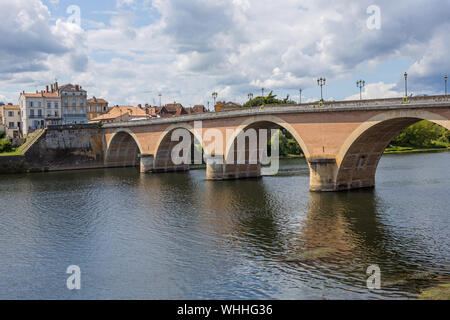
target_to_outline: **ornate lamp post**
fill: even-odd
[[[404,74],[405,84],[405,98],[409,97],[408,96],[407,83],[407,79],[408,75],[406,71]]]
[[[212,96],[214,100],[214,108],[216,105],[216,100],[218,96],[218,93],[217,92],[213,92],[212,95]]]
[[[324,78],[319,78],[317,81],[319,86],[321,87],[321,101],[323,101],[323,89],[322,89],[323,87],[326,83],[326,79]]]
[[[159,104],[161,108],[162,105],[162,99],[161,101],[162,94],[161,93],[157,96],[159,96],[159,101],[160,103]]]
[[[264,90],[266,89],[263,88],[261,89],[262,93],[262,97],[264,97]]]
[[[360,100],[362,100],[362,88],[365,87],[365,82],[364,80],[360,80],[356,82],[357,87],[360,89]]]
[[[302,89],[299,89],[299,104],[303,103],[302,102]]]
[[[248,96],[249,101],[251,101],[253,98],[253,93],[249,93]]]

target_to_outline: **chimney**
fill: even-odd
[[[142,108],[142,105],[140,104],[137,105],[139,106],[137,107]]]
[[[55,82],[55,91],[59,90],[58,89],[58,82]]]
[[[79,91],[79,86],[77,85],[75,85],[75,90],[78,91]]]

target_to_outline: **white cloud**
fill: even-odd
[[[404,96],[404,94],[395,90],[396,84],[394,83],[390,84],[386,84],[382,82],[367,84],[364,89],[362,95],[362,99],[368,99],[391,98],[396,98]],[[345,100],[360,100],[360,93],[345,98]]]
[[[117,11],[110,15],[110,22],[90,24],[91,28],[84,31],[59,19],[52,25],[49,10],[37,0],[2,0],[5,4],[0,15],[3,20],[12,22],[0,24],[0,32],[3,42],[0,48],[0,84],[21,89],[36,84],[31,79],[48,82],[69,74],[67,81],[78,82],[92,94],[105,97],[113,103],[151,103],[161,91],[164,101],[178,100],[187,105],[212,101],[211,94],[213,90],[219,92],[221,100],[244,99],[249,91],[258,92],[260,87],[272,90],[307,88],[314,85],[314,79],[322,75],[331,80],[351,76],[365,64],[373,65],[393,58],[407,58],[415,62],[409,69],[411,88],[434,90],[439,79],[438,75],[450,67],[447,53],[450,48],[448,15],[450,4],[447,0],[438,0],[432,5],[423,1],[376,1],[381,9],[382,21],[381,30],[369,30],[366,25],[366,9],[373,1],[365,0],[361,1],[289,0],[282,1],[258,0],[156,0],[152,1],[116,0]],[[398,96],[398,85],[380,82],[366,85],[365,93],[368,98]],[[148,23],[136,24],[136,19],[153,11]]]

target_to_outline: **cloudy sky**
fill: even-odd
[[[450,0],[357,0],[163,0],[0,0],[0,101],[17,103],[19,92],[40,90],[57,78],[59,83],[78,83],[88,90],[88,94],[106,98],[112,104],[159,104],[158,93],[162,94],[163,103],[177,101],[186,106],[212,103],[211,92],[218,91],[219,99],[245,102],[248,93],[260,94],[261,86],[281,96],[289,95],[297,101],[299,97],[298,89],[302,87],[304,101],[320,99],[320,90],[317,86],[317,77],[326,77],[325,98],[339,100],[359,96],[356,81],[363,78],[367,84],[363,95],[368,98],[399,96],[403,90],[403,73],[408,70],[410,91],[417,95],[443,93],[443,75],[450,72]]]

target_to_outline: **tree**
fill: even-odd
[[[281,100],[277,99],[277,95],[274,95],[272,90],[268,95],[264,97],[260,96],[254,98],[250,100],[243,105],[244,108],[249,107],[256,107],[266,105],[281,105],[296,104],[296,102],[289,99],[289,94],[285,99]]]
[[[6,139],[0,139],[0,153],[6,152],[10,152],[12,149],[12,143],[9,138],[4,138]]]
[[[279,131],[279,156],[297,155],[301,155],[302,151],[299,145],[289,132],[283,129]],[[270,146],[272,142],[273,141],[269,141],[268,151],[269,149],[270,151]]]
[[[395,146],[408,147],[435,147],[441,144],[450,144],[450,135],[449,131],[442,127],[434,123],[425,120],[417,123],[411,126],[404,130],[393,140],[391,144]]]

